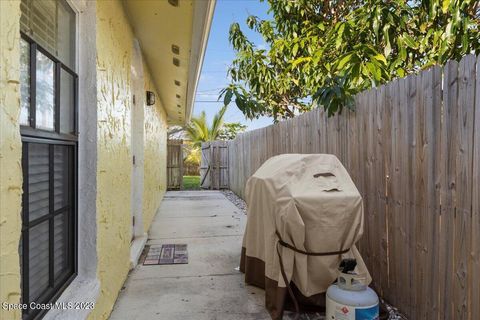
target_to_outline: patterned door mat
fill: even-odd
[[[188,253],[186,244],[164,244],[162,245],[151,245],[148,250],[148,252],[142,265],[156,265],[179,264],[188,264]]]

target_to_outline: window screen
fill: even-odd
[[[35,220],[49,214],[49,144],[29,144],[28,161],[28,172],[29,202],[29,216],[28,214],[29,221]]]
[[[24,203],[22,244],[28,244],[20,247],[22,262],[22,299],[24,303],[34,302],[47,303],[56,294],[65,282],[74,272],[73,255],[75,251],[74,242],[74,232],[75,206],[73,194],[75,176],[73,163],[75,158],[75,144],[71,143],[65,144],[58,142],[54,144],[37,142],[30,142],[29,138],[24,138],[23,147],[24,182]],[[27,310],[25,318],[35,317],[38,312],[31,310]]]
[[[75,71],[75,36],[76,16],[65,0],[21,0],[20,81],[21,112],[20,119],[23,148],[23,190],[22,237],[19,247],[22,278],[22,303],[49,303],[54,301],[73,278],[76,272],[76,219],[77,209],[76,200],[77,124],[78,76]],[[28,309],[23,311],[23,320],[40,319],[46,311]]]

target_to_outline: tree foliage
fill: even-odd
[[[236,53],[229,72],[232,82],[220,92],[226,106],[233,100],[247,118],[255,118],[263,115],[272,116],[276,122],[280,118],[287,118],[309,110],[315,105],[321,105],[331,115],[353,106],[353,94],[437,64],[443,64],[450,59],[458,60],[464,55],[471,52],[480,53],[480,1],[475,0],[275,0],[268,0],[273,20],[263,20],[251,15],[246,22],[248,27],[260,34],[267,45],[268,50],[256,45],[245,36],[237,22],[230,26],[229,39]]]
[[[247,127],[247,126],[238,122],[233,122],[231,123],[225,123],[222,128],[218,138],[221,140],[233,140],[240,133],[245,131]]]
[[[200,147],[202,142],[211,141],[217,140],[221,132],[222,127],[224,122],[224,115],[228,106],[224,105],[214,116],[212,123],[209,125],[206,118],[206,114],[203,110],[198,117],[191,117],[190,123],[186,126],[185,130],[187,135],[192,142],[195,147]]]
[[[237,122],[228,123],[224,123],[224,115],[228,105],[224,105],[214,116],[212,123],[208,124],[206,117],[206,114],[203,110],[198,117],[193,117],[188,125],[184,129],[187,136],[191,142],[193,147],[196,148],[200,147],[202,142],[220,140],[231,140],[235,138],[237,134],[246,131],[247,126]],[[172,132],[177,133],[173,129]]]
[[[184,165],[193,167],[195,166],[199,166],[201,161],[201,155],[200,148],[198,147],[194,147],[192,143],[185,143],[183,153],[186,155],[184,159]]]

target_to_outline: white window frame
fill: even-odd
[[[78,90],[79,94],[78,103],[78,189],[77,258],[77,276],[57,299],[57,303],[86,302],[96,303],[100,292],[100,283],[97,277],[97,246],[96,201],[97,185],[96,181],[97,157],[97,111],[96,76],[96,1],[66,0],[76,14],[76,57],[75,70],[79,76]],[[51,309],[45,314],[44,319],[86,319],[93,309],[74,310]]]

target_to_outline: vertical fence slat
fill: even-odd
[[[384,140],[384,118],[385,114],[384,99],[384,87],[380,87],[376,92],[375,119],[375,156],[376,160],[375,169],[376,179],[374,187],[374,192],[376,211],[376,218],[378,222],[377,226],[378,234],[376,246],[378,253],[378,290],[380,295],[383,295],[383,288],[387,282],[386,272],[387,274],[386,255],[386,229],[387,227],[385,219],[385,199],[384,195],[385,185],[385,169],[383,148]]]
[[[471,227],[472,241],[472,257],[471,261],[472,265],[471,292],[471,302],[472,308],[471,319],[480,319],[480,56],[478,55],[476,63],[476,84],[474,122],[475,123],[473,143],[474,150],[473,153],[473,171],[472,175],[473,179],[473,184],[472,197],[473,201],[472,206],[472,223]]]
[[[359,156],[360,166],[358,188],[363,197],[365,197],[366,191],[365,185],[367,177],[365,167],[361,165],[366,163],[367,152],[365,146],[366,141],[367,137],[366,130],[367,132],[367,126],[368,116],[366,112],[367,108],[367,98],[366,93],[362,93],[359,98],[359,104],[357,107],[357,115],[359,119],[359,129],[358,136],[360,148],[359,149]],[[370,229],[368,208],[366,206],[364,209],[364,234],[361,240],[362,253],[366,264],[370,269],[371,266],[371,256],[369,236],[370,236],[369,229]]]
[[[457,277],[454,283],[455,303],[455,319],[465,319],[467,316],[467,306],[469,301],[468,290],[471,273],[469,269],[468,257],[470,256],[470,243],[471,235],[467,230],[471,225],[472,178],[473,142],[473,132],[475,80],[475,56],[469,55],[462,59],[459,65],[458,108],[459,115],[458,120],[458,138],[456,151],[457,155],[457,166],[456,168],[457,180],[456,186],[458,195],[456,205],[456,217],[455,226],[456,230],[455,245],[455,273]]]
[[[453,283],[455,278],[454,271],[455,211],[455,199],[456,195],[455,182],[455,173],[456,153],[449,150],[456,150],[457,140],[458,109],[457,106],[458,84],[458,63],[455,61],[449,61],[444,68],[444,93],[443,98],[444,104],[442,130],[442,154],[445,158],[442,164],[445,171],[443,177],[444,187],[441,193],[441,212],[442,216],[441,225],[441,230],[444,240],[442,244],[444,254],[441,260],[441,265],[444,271],[444,287],[440,301],[443,308],[439,311],[442,319],[453,319],[454,301]],[[442,262],[444,258],[444,265]]]
[[[431,253],[432,253],[431,260],[432,268],[431,279],[430,298],[432,302],[432,319],[438,319],[439,315],[439,291],[440,285],[439,250],[440,234],[439,230],[440,222],[440,190],[441,184],[440,177],[442,173],[440,160],[438,156],[441,152],[441,133],[442,111],[442,70],[439,66],[433,68],[432,101],[432,108],[434,115],[433,119],[432,148],[432,153],[431,155],[433,163],[431,182],[432,194],[433,199],[432,203],[433,209],[433,220],[431,244],[432,244]]]
[[[417,97],[418,104],[416,108],[415,119],[415,160],[416,164],[415,177],[415,210],[416,221],[415,223],[416,241],[413,245],[415,246],[415,263],[417,267],[415,271],[418,277],[417,280],[424,285],[417,287],[415,306],[416,310],[413,318],[423,319],[427,319],[428,302],[426,298],[428,293],[426,288],[429,287],[428,280],[428,274],[431,270],[427,269],[427,234],[426,225],[428,222],[428,215],[427,200],[428,194],[427,185],[428,173],[427,152],[428,144],[426,130],[428,119],[427,106],[428,74],[432,71],[428,70],[417,77]]]
[[[407,109],[405,121],[407,121],[407,135],[406,156],[408,176],[406,184],[409,186],[413,186],[415,181],[415,144],[416,140],[415,131],[415,116],[417,97],[417,76],[409,76],[407,79]],[[409,257],[415,256],[416,232],[416,222],[414,196],[415,198],[415,188],[409,187],[408,190],[408,196],[409,202],[405,207],[409,232],[407,236],[408,238],[408,245],[406,249]],[[416,267],[415,261],[409,260],[408,267],[405,271],[409,288],[414,288],[417,280]],[[416,309],[415,305],[417,298],[417,291],[413,289],[407,297],[407,306],[405,306],[405,313],[410,315],[415,314]]]
[[[402,186],[400,182],[402,178],[400,170],[400,166],[402,159],[400,141],[400,128],[401,111],[399,97],[399,81],[395,80],[390,86],[392,99],[392,150],[391,154],[392,160],[392,172],[391,179],[396,182],[391,184],[391,192],[390,196],[391,202],[391,232],[392,248],[390,257],[392,266],[391,273],[391,286],[395,288],[393,298],[402,305],[404,298],[402,295],[404,283],[403,284],[400,277],[403,272],[401,256],[402,244],[405,244],[402,238],[401,204]]]
[[[398,225],[397,228],[398,239],[397,246],[398,255],[397,255],[399,267],[397,274],[397,278],[399,282],[399,295],[400,307],[408,312],[410,308],[409,298],[409,262],[412,261],[408,258],[411,253],[409,245],[402,245],[410,243],[408,237],[411,233],[409,226],[409,219],[410,211],[408,210],[410,201],[408,184],[410,176],[408,168],[409,160],[405,155],[408,154],[408,127],[409,123],[408,118],[409,111],[408,104],[408,78],[398,80],[397,106],[398,110],[398,124],[397,136],[394,138],[399,141],[396,145],[397,157],[398,186],[396,212]]]
[[[372,90],[367,93],[367,96],[365,112],[367,116],[366,123],[366,134],[364,142],[366,147],[365,162],[366,177],[364,193],[364,204],[368,228],[371,230],[379,230],[377,215],[377,210],[375,189],[377,182],[376,182],[378,174],[376,163],[375,143],[376,119],[375,113],[376,111],[376,90]],[[379,241],[379,232],[369,232],[368,243],[368,250],[370,253],[370,262],[369,266],[371,270],[380,270],[379,252],[376,248]],[[376,288],[378,288],[377,279],[374,282]]]
[[[389,293],[390,283],[390,239],[390,234],[389,230],[391,213],[389,195],[390,191],[391,169],[391,155],[392,125],[391,121],[392,113],[392,106],[389,91],[389,86],[382,87],[383,93],[383,107],[384,111],[383,124],[383,148],[382,152],[383,156],[383,166],[384,184],[382,188],[382,194],[384,201],[383,206],[385,223],[384,234],[385,260],[384,269],[385,275],[383,283],[383,296],[388,299],[390,299]]]
[[[434,241],[436,225],[436,217],[437,215],[435,201],[435,163],[434,159],[435,153],[435,136],[437,115],[434,106],[434,97],[433,93],[434,87],[434,73],[435,69],[433,67],[424,73],[425,113],[424,144],[425,154],[425,164],[426,190],[425,209],[424,213],[426,217],[424,227],[424,233],[426,236],[424,249],[426,258],[425,265],[425,277],[426,283],[424,291],[425,293],[424,298],[426,301],[426,309],[425,313],[427,318],[434,319],[436,318],[435,312],[436,306],[434,293],[432,291],[435,285],[433,282],[436,265],[434,264],[435,258],[435,245]]]
[[[346,139],[347,151],[347,166],[350,173],[351,177],[355,184],[357,184],[358,176],[358,165],[359,163],[357,159],[357,146],[358,144],[356,130],[356,123],[357,123],[354,111],[348,111],[347,114],[348,118],[347,135]]]

